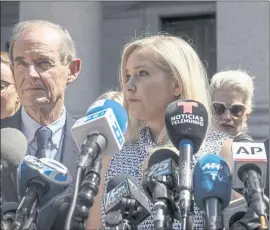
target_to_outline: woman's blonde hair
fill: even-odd
[[[228,70],[219,72],[215,74],[211,80],[210,88],[211,90],[211,94],[212,100],[216,90],[223,89],[240,93],[244,96],[244,103],[249,113],[253,112],[252,111],[253,104],[254,90],[253,77],[250,76],[246,71],[238,69],[239,70]]]
[[[118,91],[110,90],[106,92],[97,98],[97,100],[107,99],[111,99],[121,104],[122,106],[123,104],[123,93],[122,91]]]
[[[170,76],[172,76],[182,89],[182,94],[175,100],[182,99],[190,99],[195,100],[203,104],[208,111],[209,117],[209,122],[211,119],[210,98],[209,93],[209,85],[205,69],[197,53],[191,46],[181,38],[168,35],[155,35],[132,41],[125,46],[122,55],[119,75],[122,88],[126,85],[126,64],[130,54],[137,48],[150,48],[154,53],[154,58],[153,60],[157,66],[162,68],[162,70]],[[128,128],[126,134],[126,141],[132,141],[137,137],[140,132],[146,125],[146,121],[135,119],[129,115],[129,119]],[[158,145],[167,143],[169,139],[166,132],[166,128],[164,127],[156,141]],[[124,95],[124,106],[129,113],[128,104]]]

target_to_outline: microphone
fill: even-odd
[[[265,195],[269,197],[269,180],[270,182],[269,175],[270,175],[269,170],[269,138],[267,138],[264,142],[266,152],[268,160],[267,172],[266,175],[267,175],[266,182],[265,191]]]
[[[154,221],[154,227],[161,230],[166,229],[172,229],[172,226],[174,218],[177,214],[178,209],[174,202],[179,199],[179,176],[178,167],[176,163],[179,157],[174,151],[167,149],[159,149],[151,155],[148,163],[148,167],[145,172],[143,183],[143,187],[147,195],[152,201],[154,204],[154,210],[156,214]],[[180,217],[177,218],[180,219]]]
[[[140,187],[134,179],[130,175],[124,174],[118,174],[111,179],[108,184],[107,188],[107,192],[104,196],[103,202],[106,216],[105,220],[107,225],[111,229],[120,229],[118,230],[132,229],[136,230],[138,225],[150,216],[150,209],[147,197],[144,195],[140,189]]]
[[[80,185],[82,180],[82,176],[85,172],[86,168],[90,168],[94,166],[96,160],[103,155],[109,155],[120,151],[125,141],[123,133],[126,131],[128,118],[127,113],[123,106],[113,100],[108,99],[104,100],[98,100],[86,111],[86,116],[80,119],[72,126],[71,130],[76,143],[81,152],[77,162],[77,173],[75,187],[72,202],[70,207],[65,225],[65,229],[70,229],[71,225],[72,217],[76,207],[76,203]],[[91,201],[97,193],[96,187],[97,189],[101,180],[95,179],[92,181],[96,184],[87,188],[93,191],[89,195],[88,200]],[[98,171],[96,176],[99,177],[101,167],[97,167]],[[78,226],[78,221],[74,217],[74,224]],[[94,202],[93,201],[88,204],[90,209]]]
[[[182,221],[181,225],[183,230],[189,229],[193,229],[193,222],[192,218],[193,206],[193,202],[191,194],[192,192],[192,160],[193,154],[198,151],[205,137],[208,125],[208,116],[206,108],[200,103],[196,101],[190,100],[178,100],[180,101],[175,101],[169,104],[166,110],[165,117],[165,123],[168,135],[173,145],[180,151],[179,158],[179,183],[180,190],[179,199],[180,209]]]
[[[221,212],[224,209],[229,205],[231,197],[232,182],[232,178],[229,167],[226,162],[223,158],[217,155],[213,154],[207,154],[209,155],[202,156],[197,162],[194,169],[193,178],[194,197],[196,205],[201,209],[205,211],[205,229],[214,230],[220,230],[224,228],[223,219]]]
[[[1,206],[1,230],[10,230],[15,217],[15,213],[18,207],[18,203],[16,202],[5,202],[3,205],[2,197],[3,197],[1,192],[0,202]],[[3,187],[5,186],[2,186],[2,182],[3,168],[1,164],[1,187]]]
[[[23,159],[23,158],[27,151],[27,145],[28,147],[27,141],[25,137],[22,132],[16,129],[12,128],[2,128],[1,131],[1,189],[1,229],[6,230],[10,230],[15,217],[15,213],[18,207],[17,182],[17,168]]]
[[[267,163],[267,158],[264,143],[254,143],[253,139],[250,137],[242,135],[242,137],[239,137],[232,142],[233,172],[234,172],[232,188],[238,192],[243,192],[248,206],[251,206],[260,219],[261,228],[266,228],[267,219],[266,215],[267,207],[264,201],[264,190],[266,181]],[[239,141],[241,142],[234,142]]]
[[[85,159],[85,155],[93,158],[100,154],[105,155],[110,155],[120,151],[124,143],[124,138],[123,134],[126,130],[127,126],[128,116],[126,111],[122,105],[115,101],[110,99],[104,100],[99,100],[95,102],[92,106],[90,106],[86,113],[86,116],[78,120],[71,128],[73,136],[78,147],[81,151],[79,159],[76,167],[83,167],[88,166],[88,158]]]
[[[63,192],[70,184],[72,180],[71,175],[68,170],[64,165],[57,161],[52,159],[44,158],[38,159],[36,156],[28,155],[24,157],[22,162],[18,168],[18,187],[20,194],[22,198],[16,213],[15,219],[12,226],[12,230],[27,229],[36,224],[33,222],[36,220],[38,207],[39,208],[45,204],[52,198],[59,193]]]
[[[27,141],[25,137],[22,132],[16,129],[12,128],[2,128],[1,131],[1,196],[4,202],[18,202],[17,193],[17,187],[16,189],[17,181],[16,177],[17,175],[17,168],[23,159],[27,151],[28,146]]]
[[[80,230],[84,230],[89,213],[89,210],[92,206],[94,202],[94,198],[98,193],[98,191],[100,183],[101,159],[102,158],[98,158],[94,163],[92,167],[85,173],[85,178],[82,182],[81,188],[79,193],[78,194],[77,199],[77,203],[75,208],[75,212],[73,218],[74,219],[73,224],[74,228]]]

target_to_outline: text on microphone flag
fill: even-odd
[[[249,160],[258,161],[262,161],[267,162],[267,158],[265,152],[264,144],[262,143],[250,143],[234,142],[232,146],[233,153],[233,157],[234,161],[238,160],[243,161],[251,161]]]

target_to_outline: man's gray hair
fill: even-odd
[[[33,28],[42,26],[46,26],[50,28],[54,29],[60,34],[61,38],[61,43],[59,49],[60,59],[62,64],[67,64],[71,62],[76,56],[75,42],[74,42],[69,33],[65,28],[57,24],[48,21],[42,20],[29,20],[27,21],[23,21],[16,24],[13,28],[10,42],[9,53],[9,57],[12,63],[13,63],[13,50],[14,44],[23,31]]]

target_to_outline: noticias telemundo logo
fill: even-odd
[[[196,102],[190,101],[192,102],[180,101],[177,103],[178,107],[182,106],[183,108],[183,113],[188,113],[192,114],[193,110],[193,107],[198,107],[198,103]]]

